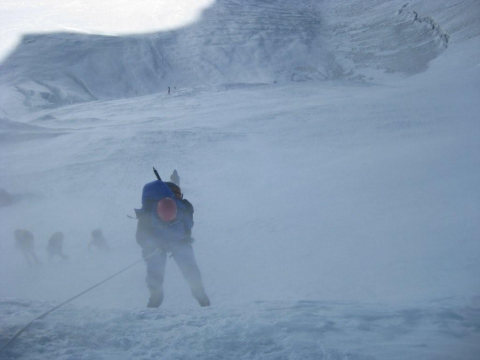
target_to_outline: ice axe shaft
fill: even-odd
[[[158,172],[155,168],[156,167],[153,167],[153,171],[157,179],[157,180],[161,180],[161,178]]]

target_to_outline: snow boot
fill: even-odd
[[[206,307],[210,306],[210,301],[203,289],[202,290],[198,290],[192,293],[200,305],[202,307]]]
[[[197,300],[199,303],[201,307],[207,307],[211,305],[210,302],[209,298],[206,296],[203,298],[197,299]]]
[[[151,293],[148,304],[147,305],[148,308],[159,308],[163,301],[163,293],[159,291],[152,291],[151,289],[150,293]]]

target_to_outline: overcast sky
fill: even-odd
[[[58,31],[75,31],[107,35],[141,33],[169,29],[182,26],[195,20],[201,13],[202,9],[214,3],[214,0],[0,0],[0,61],[4,58],[16,45],[22,34]]]

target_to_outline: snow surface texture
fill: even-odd
[[[139,204],[142,185],[154,178],[150,168],[155,165],[165,179],[177,168],[185,195],[195,206],[194,248],[213,307],[199,310],[174,263],[168,263],[165,301],[160,310],[143,310],[148,296],[144,282],[145,268],[141,265],[37,323],[19,338],[6,353],[6,359],[26,358],[87,359],[203,359],[222,358],[275,359],[478,359],[480,352],[480,124],[480,44],[479,5],[477,1],[275,1],[222,1],[207,9],[199,21],[180,30],[141,36],[111,37],[70,34],[29,35],[0,67],[0,188],[11,194],[30,194],[0,211],[0,345],[37,315],[140,258],[140,250],[134,241],[135,221],[127,218]],[[13,230],[27,227],[35,236],[36,250],[44,265],[29,269],[14,248]],[[65,232],[65,252],[71,259],[46,262],[46,241],[56,230]],[[90,231],[101,226],[113,251],[109,253],[87,252]]]
[[[455,359],[471,358],[478,347],[474,342],[465,341],[478,327],[480,312],[478,308],[467,307],[455,310],[439,302],[426,303],[423,307],[393,308],[378,304],[336,303],[318,301],[276,302],[263,302],[259,301],[240,307],[216,307],[203,311],[188,309],[179,311],[168,308],[160,311],[115,309],[80,311],[75,307],[62,308],[47,319],[36,322],[23,341],[23,347],[18,346],[9,351],[6,358],[51,359],[310,359],[346,360],[402,359],[441,359],[450,358],[444,355],[455,353]],[[26,301],[0,301],[0,312],[12,315],[8,329],[13,330],[42,311],[47,311],[52,304]],[[25,356],[25,348],[30,349]]]

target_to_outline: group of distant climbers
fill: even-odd
[[[16,248],[22,253],[26,261],[29,266],[37,266],[41,264],[34,250],[34,235],[29,231],[25,229],[16,229],[14,232],[15,244]],[[68,256],[63,253],[64,232],[56,232],[48,239],[48,244],[46,249],[48,258],[51,262],[55,257],[59,257],[67,261]],[[108,251],[109,247],[101,229],[94,229],[91,234],[91,239],[88,245],[88,250],[91,251],[94,249],[101,251]]]

